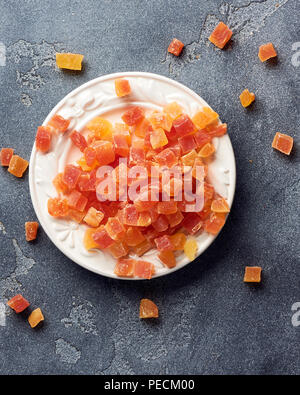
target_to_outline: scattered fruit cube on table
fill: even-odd
[[[9,172],[15,176],[19,178],[21,178],[26,170],[29,164],[30,163],[26,160],[17,155],[13,155],[11,159],[9,164],[8,171]]]
[[[262,63],[268,60],[277,56],[277,53],[272,43],[269,43],[262,45],[259,47],[259,51],[258,56]]]
[[[209,38],[210,41],[216,46],[221,49],[223,49],[227,43],[231,38],[233,33],[229,28],[227,25],[222,22],[220,22],[211,34]]]
[[[272,146],[274,149],[278,150],[283,153],[289,156],[293,147],[293,139],[291,136],[281,133],[277,132],[273,139]]]
[[[246,267],[245,269],[244,282],[253,283],[260,283],[261,281],[261,276],[262,268],[260,267]]]
[[[184,44],[179,40],[175,38],[174,38],[170,44],[168,48],[168,52],[176,56],[179,56],[181,53],[184,47]]]
[[[20,313],[22,312],[30,306],[30,303],[20,294],[19,294],[15,296],[7,302],[8,306],[13,309],[16,313]]]
[[[152,301],[148,299],[142,299],[140,303],[140,310],[139,317],[142,319],[154,318],[158,318],[159,316],[159,311],[157,305]]]
[[[26,222],[25,224],[26,240],[28,241],[32,241],[36,239],[38,229],[39,225],[37,222]]]
[[[241,103],[244,108],[248,107],[253,101],[254,103],[255,98],[255,94],[251,92],[250,93],[248,89],[246,89],[241,93],[240,98]]]
[[[59,68],[63,69],[67,69],[71,70],[80,71],[82,70],[82,63],[84,56],[79,54],[67,53],[56,53],[56,63]]]
[[[9,164],[14,152],[14,149],[8,148],[2,148],[0,154],[1,165],[7,167],[9,166]]]
[[[28,319],[29,325],[30,323],[31,328],[35,328],[40,322],[44,321],[44,317],[42,312],[40,308],[37,308],[29,315]]]

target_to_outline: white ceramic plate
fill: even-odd
[[[75,129],[79,131],[94,117],[100,115],[114,121],[120,120],[120,115],[128,105],[137,105],[153,109],[161,109],[165,104],[176,101],[183,107],[186,113],[192,116],[201,108],[208,105],[204,100],[191,90],[179,83],[165,77],[155,74],[139,72],[127,72],[123,73],[112,74],[97,78],[83,85],[66,96],[51,112],[45,120],[43,125],[46,125],[53,115],[58,114],[72,121],[69,130]],[[30,160],[30,169],[29,173],[30,191],[33,205],[40,223],[51,240],[64,254],[76,263],[89,270],[108,277],[117,278],[113,273],[115,261],[110,255],[101,251],[87,252],[83,246],[83,238],[86,227],[72,222],[53,218],[47,213],[47,198],[56,196],[56,192],[52,182],[57,173],[62,171],[67,163],[71,163],[80,157],[80,152],[76,158],[71,151],[71,143],[68,132],[52,141],[52,150],[47,154],[37,152],[34,144]],[[231,207],[234,196],[236,179],[235,160],[233,151],[229,136],[226,135],[213,140],[216,150],[215,160],[209,167],[209,177],[217,192],[227,199]],[[153,250],[145,254],[143,258],[154,263],[156,270],[156,277],[165,275],[181,268],[190,262],[184,254],[177,258],[177,266],[172,269],[165,268],[157,258],[157,253]],[[132,90],[132,94],[124,99],[116,97],[114,85],[114,79],[123,77],[129,80]],[[198,256],[212,243],[215,237],[204,232],[197,238],[198,246]]]

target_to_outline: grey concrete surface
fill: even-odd
[[[219,0],[71,0],[50,1],[40,0],[0,0],[0,94],[0,130],[2,147],[11,146],[22,156],[29,159],[37,127],[60,99],[82,83],[107,73],[122,71],[148,71],[171,77],[193,89],[218,111],[223,121],[227,122],[237,161],[237,185],[235,201],[227,224],[215,242],[198,260],[172,275],[148,282],[132,282],[116,281],[92,274],[67,259],[50,241],[41,228],[36,243],[26,243],[24,235],[24,221],[36,219],[29,194],[28,174],[19,181],[0,168],[1,195],[0,200],[0,302],[4,302],[19,291],[44,311],[46,321],[40,329],[32,330],[24,317],[12,313],[0,303],[0,374],[300,374],[300,325],[292,306],[300,301],[299,218],[299,117],[300,57],[296,50],[300,40],[298,0],[239,0],[226,2]],[[54,55],[57,50],[84,53],[85,67],[83,73],[61,72],[55,68]],[[206,41],[212,29],[219,20],[227,22],[234,32],[233,40],[223,52],[215,48]],[[143,297],[152,298],[159,306],[161,315],[157,322],[141,322],[138,317],[139,300]],[[295,137],[295,147],[289,158],[271,149],[272,138],[277,130]],[[260,265],[263,269],[263,280],[261,286],[249,286],[242,283],[245,265]],[[257,56],[259,44],[273,41],[278,53],[278,61],[262,65]],[[166,54],[167,45],[174,36],[186,43],[183,55],[178,59]],[[238,96],[245,87],[257,95],[256,103],[248,111],[241,107]]]

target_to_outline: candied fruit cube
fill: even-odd
[[[178,163],[178,159],[174,153],[170,148],[167,148],[163,150],[163,151],[156,155],[156,160],[159,164],[161,166],[166,166],[170,168],[174,166]]]
[[[85,233],[83,243],[85,248],[88,250],[95,249],[99,248],[99,244],[94,241],[93,236],[97,231],[97,229],[89,228],[85,231]]]
[[[90,207],[84,218],[84,221],[90,226],[95,227],[93,228],[99,227],[100,224],[104,218],[104,213],[101,211],[96,210],[94,207]]]
[[[77,167],[73,165],[66,165],[63,175],[62,181],[66,184],[69,189],[74,189],[76,186],[78,181],[81,174],[81,170]]]
[[[208,233],[210,233],[214,235],[217,235],[224,225],[226,221],[226,217],[224,214],[220,213],[211,213],[210,218],[205,221],[204,226],[204,230]]]
[[[206,145],[202,147],[198,154],[200,158],[206,158],[210,156],[215,153],[215,148],[213,144],[211,143],[207,143]]]
[[[67,196],[68,206],[81,212],[83,212],[87,204],[88,200],[84,195],[76,190],[74,190]]]
[[[168,48],[168,52],[176,56],[179,56],[181,53],[184,47],[184,44],[179,40],[175,38],[171,41],[171,42]]]
[[[150,122],[149,122],[147,118],[143,118],[139,123],[135,125],[134,134],[139,137],[141,138],[145,138],[146,134],[151,131],[152,131],[152,127]]]
[[[211,137],[211,138],[216,137],[220,137],[226,134],[227,132],[227,124],[225,123],[226,124],[221,124],[217,126],[209,127],[209,128],[208,132]]]
[[[40,322],[44,321],[44,317],[42,312],[40,308],[36,308],[38,309],[33,310],[29,316],[28,319],[29,325],[30,323],[31,328],[35,328]]]
[[[240,97],[240,101],[243,107],[245,108],[249,106],[253,101],[254,103],[255,98],[255,94],[251,92],[247,89],[246,89],[241,93]]]
[[[174,227],[178,225],[183,221],[184,217],[180,210],[177,210],[176,213],[171,214],[167,215],[166,215],[169,222],[170,227]]]
[[[131,147],[130,149],[130,153],[129,155],[130,159],[130,163],[134,163],[137,164],[145,161],[145,152],[143,148]]]
[[[69,127],[70,123],[70,120],[68,120],[57,114],[50,119],[50,120],[47,125],[53,128],[57,131],[62,133],[66,132]]]
[[[63,181],[63,173],[58,173],[54,179],[53,182],[53,184],[57,192],[57,193],[61,193],[66,194],[70,193],[70,191],[68,187]]]
[[[195,133],[194,138],[196,142],[198,148],[201,148],[206,145],[206,144],[211,142],[212,138],[212,137],[209,133],[204,130],[200,130]]]
[[[11,158],[8,169],[8,172],[19,178],[21,178],[26,170],[29,164],[30,163],[26,160],[17,155],[13,155]]]
[[[293,139],[291,136],[281,133],[277,132],[273,140],[272,144],[272,148],[273,148],[289,156],[293,147]]]
[[[126,232],[124,227],[120,221],[117,217],[111,217],[113,218],[109,218],[105,226],[105,229],[109,236],[114,240],[119,240],[125,237]]]
[[[14,149],[8,148],[2,148],[0,154],[1,165],[7,167],[9,166],[9,164],[14,152]]]
[[[84,56],[80,54],[66,53],[56,53],[56,63],[58,68],[79,71],[83,70],[82,69],[82,63]]]
[[[38,127],[35,141],[36,143],[36,149],[44,153],[48,152],[50,148],[51,144],[52,136],[51,128],[47,126],[42,126]]]
[[[96,117],[90,121],[86,126],[86,127],[89,131],[93,132],[96,138],[99,139],[110,141],[112,141],[113,127],[111,123],[107,120],[101,117]]]
[[[129,249],[125,242],[119,241],[121,242],[116,242],[111,246],[108,249],[108,250],[112,256],[116,259],[118,259],[126,256],[127,254],[128,256]]]
[[[185,154],[195,149],[196,147],[196,143],[193,135],[185,135],[187,136],[180,137],[178,140],[179,143],[183,154]]]
[[[197,152],[194,150],[193,150],[188,153],[182,156],[181,159],[181,163],[185,166],[193,166],[195,161],[197,157]]]
[[[195,213],[188,213],[185,217],[182,223],[183,228],[190,234],[193,235],[199,231],[201,229],[202,225],[202,221],[200,217]]]
[[[231,38],[233,33],[229,28],[227,25],[222,22],[220,22],[211,34],[209,38],[210,41],[216,46],[221,49],[223,49],[227,43]]]
[[[151,279],[153,274],[154,273],[155,273],[154,265],[152,263],[145,261],[136,261],[134,265],[134,276],[145,279]]]
[[[185,244],[184,247],[184,252],[186,256],[187,256],[190,261],[192,261],[196,258],[197,250],[198,252],[198,247],[197,243],[195,239],[188,239]]]
[[[101,226],[96,231],[96,232],[92,234],[92,236],[93,240],[97,243],[98,247],[102,249],[105,249],[109,247],[113,244],[114,244],[114,240],[110,237],[107,231],[104,227],[103,225]]]
[[[148,118],[149,121],[154,129],[162,128],[164,130],[169,132],[171,129],[172,125],[172,121],[173,121],[169,114],[165,113],[156,110],[152,112]]]
[[[191,119],[190,119],[188,115],[184,114],[181,115],[173,121],[173,128],[174,128],[177,135],[177,137],[182,137],[186,135],[188,135],[194,132],[195,130],[195,126]]]
[[[104,166],[109,164],[115,161],[115,152],[114,147],[112,143],[108,141],[99,141],[95,147],[97,158],[97,159],[99,166]]]
[[[211,205],[211,211],[218,213],[229,213],[230,211],[229,205],[228,204],[225,199],[221,197],[222,198],[214,199]]]
[[[173,245],[171,239],[169,235],[165,235],[158,238],[154,239],[154,241],[158,251],[172,251],[173,249]]]
[[[129,227],[126,232],[125,239],[126,244],[129,246],[137,246],[144,242],[145,241],[145,237],[144,236],[140,230],[134,227]]]
[[[259,48],[259,51],[258,56],[262,63],[270,59],[271,58],[277,57],[277,53],[272,43],[268,43],[263,45],[262,44]]]
[[[202,110],[197,112],[192,119],[193,122],[199,130],[203,129],[217,121],[219,117],[219,115],[209,107],[203,107],[203,109]]]
[[[182,107],[176,102],[172,102],[163,107],[163,111],[169,115],[173,121],[181,115],[182,115],[183,111]]]
[[[97,154],[95,149],[91,147],[86,147],[84,150],[84,156],[86,163],[87,166],[91,167],[95,164],[96,160]]]
[[[163,232],[167,230],[169,226],[169,223],[166,217],[167,216],[162,215],[158,215],[160,216],[152,223],[153,228],[158,232]]]
[[[177,213],[177,202],[172,200],[168,201],[164,201],[158,202],[157,207],[157,211],[159,214],[163,214],[168,215]]]
[[[121,135],[125,136],[127,141],[128,145],[131,145],[131,138],[130,129],[128,125],[121,123],[116,123],[113,130],[113,134],[116,135]]]
[[[115,153],[120,156],[124,157],[128,157],[129,152],[129,148],[126,136],[122,135],[114,135],[113,137],[115,149]]]
[[[166,136],[165,132],[162,128],[158,128],[158,129],[153,130],[150,135],[150,142],[153,149],[161,148],[162,147],[168,144],[168,140]]]
[[[260,283],[261,281],[261,276],[262,268],[260,267],[245,267],[245,269],[244,282],[251,283]]]
[[[152,248],[152,243],[148,240],[144,240],[143,242],[137,245],[132,247],[132,251],[138,256],[142,256],[143,255]]]
[[[186,241],[186,235],[183,233],[178,232],[180,233],[175,233],[175,234],[170,236],[171,241],[173,245],[173,250],[176,251],[183,251]]]
[[[11,308],[17,313],[21,313],[22,312],[30,306],[30,303],[20,294],[19,294],[15,296],[7,302],[7,305]]]
[[[85,215],[85,213],[81,211],[77,211],[79,210],[69,208],[67,215],[67,219],[68,218],[80,224],[82,222]]]
[[[132,107],[123,114],[121,118],[128,126],[133,126],[138,124],[144,117],[144,109],[140,107],[136,106],[134,107]]]
[[[140,303],[139,319],[159,318],[159,312],[156,304],[152,301],[148,299],[142,299]]]
[[[119,277],[133,277],[134,273],[135,260],[131,259],[119,259],[116,264],[114,271],[115,274]]]
[[[126,225],[133,226],[137,226],[139,217],[139,213],[137,211],[135,206],[133,205],[129,205],[124,208],[124,224]]]
[[[121,78],[117,78],[115,81],[115,87],[116,95],[119,97],[123,97],[128,95],[131,93],[131,89],[129,81],[125,79]]]
[[[67,215],[68,213],[69,208],[68,206],[68,202],[66,199],[54,198],[49,198],[47,205],[49,214],[54,217],[63,217]]]
[[[39,225],[37,222],[26,222],[25,225],[26,240],[28,241],[32,241],[36,239],[38,229]]]
[[[163,250],[165,251],[161,251],[158,253],[158,257],[163,264],[169,268],[172,268],[176,266],[176,259],[174,254],[173,251],[169,250]]]
[[[76,131],[73,131],[70,136],[70,138],[75,146],[79,148],[81,152],[84,152],[87,147],[87,143],[86,140],[83,135]]]

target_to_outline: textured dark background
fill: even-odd
[[[300,302],[299,217],[299,149],[297,143],[299,132],[299,68],[293,60],[293,43],[299,41],[299,0],[239,0],[226,2],[218,0],[90,0],[25,0],[0,0],[0,41],[6,46],[6,66],[0,67],[0,120],[1,146],[13,146],[19,155],[29,159],[36,128],[61,98],[84,82],[107,73],[122,71],[148,71],[171,77],[193,89],[221,114],[222,120],[228,123],[237,163],[237,185],[235,201],[227,224],[215,242],[198,260],[172,275],[148,282],[115,281],[92,274],[76,265],[59,252],[41,229],[37,241],[31,244],[26,243],[24,235],[24,221],[36,219],[29,196],[28,173],[21,181],[0,169],[1,191],[0,204],[0,301],[4,302],[19,291],[37,306],[42,308],[46,317],[45,325],[39,330],[32,330],[24,317],[13,314],[6,307],[6,319],[0,317],[0,373],[21,374],[77,373],[104,374],[300,374],[300,328],[292,325],[292,304]],[[57,50],[84,53],[86,66],[82,73],[62,72],[55,68],[54,55]],[[234,32],[233,40],[226,50],[220,51],[207,42],[207,38],[219,19],[227,22]],[[138,317],[139,300],[143,297],[152,298],[159,305],[161,316],[156,322],[140,321]],[[277,130],[293,136],[296,142],[292,155],[287,157],[271,149],[272,138]],[[261,286],[249,286],[242,283],[245,265],[260,265],[263,269],[263,280]],[[262,65],[257,56],[259,44],[273,41],[279,55],[277,61]],[[166,55],[167,46],[174,36],[186,43],[184,54],[179,59]],[[253,107],[247,110],[241,107],[238,96],[245,87],[256,93],[257,99]]]

